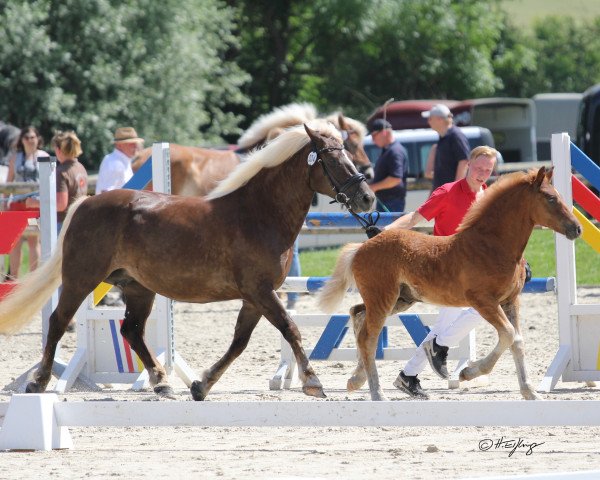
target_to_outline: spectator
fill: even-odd
[[[487,145],[474,148],[467,163],[468,168],[466,178],[446,184],[435,190],[429,198],[415,211],[401,217],[385,228],[387,229],[400,228],[410,229],[422,221],[435,219],[433,234],[437,236],[446,236],[453,235],[473,202],[483,194],[486,188],[486,183],[492,173],[497,157],[497,151]],[[442,307],[437,322],[423,341],[417,348],[415,353],[400,372],[393,385],[416,398],[429,398],[422,389],[417,375],[425,368],[428,360],[435,372],[443,378],[447,378],[446,359],[448,348],[459,343],[482,319],[478,312],[472,308]]]
[[[9,158],[9,166],[7,178],[7,182],[38,182],[39,176],[38,157],[49,157],[48,153],[39,148],[43,144],[43,140],[36,128],[32,126],[27,126],[21,130],[17,144],[17,151]],[[36,270],[40,254],[40,241],[38,227],[28,227],[15,246],[9,255],[10,275],[14,278],[18,278],[21,261],[22,245],[26,241],[29,248],[29,267],[30,271]]]
[[[68,208],[77,198],[87,195],[87,173],[85,167],[78,161],[78,157],[82,154],[81,143],[74,131],[67,131],[65,132],[57,132],[54,136],[51,143],[54,149],[58,164],[56,171],[56,199],[57,221],[57,231],[59,233],[66,215]],[[39,208],[39,199],[28,198],[26,202],[26,208]]]
[[[120,188],[133,176],[131,164],[132,158],[142,149],[144,140],[138,137],[134,128],[130,127],[122,127],[115,130],[114,137],[114,150],[103,158],[99,170],[95,192],[97,194],[107,191]]]
[[[429,162],[425,174],[426,179],[433,177],[432,191],[447,183],[456,181],[464,178],[467,170],[467,160],[469,156],[469,145],[468,141],[460,129],[453,125],[453,116],[448,107],[442,103],[432,106],[431,110],[422,113],[423,117],[428,119],[429,126],[438,133],[440,137],[434,153],[433,170],[433,175],[431,171],[431,162]]]
[[[373,180],[368,184],[377,197],[377,211],[403,212],[405,208],[407,172],[408,168],[406,151],[399,141],[393,139],[392,125],[386,120],[377,118],[371,125],[370,133],[374,144],[383,150],[375,163]]]

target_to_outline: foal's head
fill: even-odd
[[[563,201],[559,193],[550,182],[553,175],[553,168],[548,169],[542,167],[536,172],[531,172],[528,174],[534,194],[533,197],[535,201],[531,202],[532,220],[537,224],[550,228],[572,240],[580,236],[582,232],[582,228],[580,223],[572,212]]]
[[[305,124],[304,127],[310,140],[311,150],[307,159],[309,166],[309,184],[314,191],[331,197],[348,206],[354,211],[359,212],[369,210],[374,202],[375,196],[367,185],[363,175],[358,173],[356,168],[348,156],[344,147],[336,136],[323,134],[316,130],[313,130]]]

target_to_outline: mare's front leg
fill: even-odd
[[[521,334],[519,316],[519,305],[517,296],[513,302],[503,305],[502,308],[510,322],[513,326],[515,330],[515,334],[514,341],[510,348],[515,364],[521,393],[525,400],[541,400],[542,398],[535,390],[529,381],[526,368],[524,342]]]
[[[465,368],[460,372],[460,381],[467,381],[482,375],[489,374],[504,351],[513,344],[515,336],[515,329],[508,320],[501,307],[491,300],[487,303],[480,301],[471,300],[471,304],[480,314],[485,319],[495,328],[498,334],[498,342],[492,351],[485,357],[477,361]]]
[[[281,333],[284,338],[289,344],[296,358],[298,369],[298,375],[303,384],[303,392],[307,395],[322,398],[326,397],[323,391],[323,388],[310,363],[302,346],[300,332],[281,302],[273,289],[256,295],[252,300],[262,309],[264,315]]]
[[[191,393],[194,400],[199,401],[203,401],[212,387],[219,379],[232,362],[243,352],[247,345],[253,331],[261,317],[261,313],[250,303],[244,301],[238,316],[235,328],[233,340],[224,356],[203,373],[203,377],[201,381],[195,379],[190,388]]]
[[[34,376],[34,380],[26,385],[26,393],[41,393],[45,391],[52,375],[52,369],[58,343],[63,336],[71,319],[73,318],[80,304],[82,303],[89,292],[83,288],[73,291],[63,284],[63,289],[56,309],[51,315],[49,319],[49,327],[42,359],[38,368]]]

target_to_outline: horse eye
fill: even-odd
[[[555,196],[552,196],[548,197],[548,202],[552,204],[555,204],[557,202],[557,198]]]

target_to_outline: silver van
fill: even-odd
[[[408,176],[412,178],[422,178],[424,174],[428,155],[431,148],[439,139],[439,135],[433,129],[408,129],[404,130],[394,130],[394,136],[395,140],[399,140],[406,150],[408,157]],[[493,137],[491,133],[487,128],[477,127],[458,127],[465,135],[469,142],[471,149],[481,145],[495,146]],[[365,137],[364,142],[364,149],[373,165],[380,155],[381,149],[374,144],[370,135]],[[498,163],[502,163],[502,159],[498,158]]]

